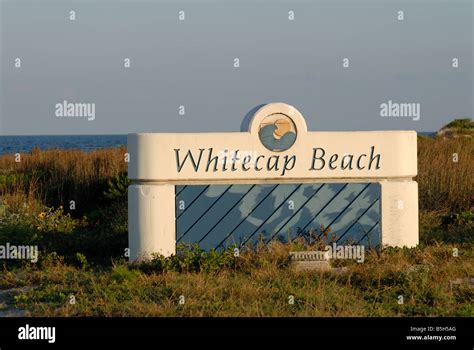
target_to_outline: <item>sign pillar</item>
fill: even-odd
[[[413,247],[419,244],[418,231],[419,226],[418,217],[418,186],[417,182],[411,180],[399,181],[381,181],[381,192],[382,196],[381,201],[382,245],[385,246]]]
[[[128,195],[129,240],[130,261],[139,261],[148,259],[155,253],[165,256],[170,256],[175,254],[176,248],[175,221],[175,200],[174,185],[156,184],[148,184],[144,182],[139,182],[129,186]]]

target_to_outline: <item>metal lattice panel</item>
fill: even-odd
[[[178,243],[199,243],[203,249],[219,248],[234,244],[256,243],[258,239],[267,242],[274,239],[284,241],[310,231],[316,236],[320,235],[320,227],[330,228],[330,236],[335,235],[337,244],[352,243],[374,247],[380,244],[380,185],[376,183],[331,183],[329,184],[285,184],[263,185],[252,184],[238,185],[198,185],[176,186],[176,229]]]

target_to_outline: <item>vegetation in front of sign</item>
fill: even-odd
[[[348,268],[343,273],[321,272],[297,273],[289,266],[288,251],[306,247],[305,243],[297,240],[287,244],[278,243],[256,249],[240,249],[237,258],[232,247],[223,252],[204,252],[195,246],[181,247],[180,254],[171,258],[156,257],[149,263],[129,267],[126,263],[127,229],[127,164],[124,160],[125,147],[89,152],[74,150],[35,150],[21,156],[21,161],[16,163],[14,155],[0,156],[0,244],[38,245],[40,250],[39,262],[35,263],[3,259],[0,276],[0,315],[23,313],[34,315],[142,315],[225,315],[230,316],[249,315],[337,315],[354,316],[377,315],[447,315],[474,316],[473,297],[474,235],[473,203],[474,183],[474,145],[471,137],[450,137],[448,132],[439,137],[418,139],[420,218],[420,248],[402,250],[390,249],[367,255],[364,264],[347,261],[335,261],[335,265]],[[466,128],[465,121],[457,122],[448,128]],[[178,303],[180,295],[185,295],[185,305]],[[289,295],[294,296],[295,304],[288,304]],[[404,303],[398,304],[400,294]],[[71,305],[71,294],[76,302]],[[459,254],[453,257],[455,248]]]
[[[341,261],[346,269],[335,272],[310,271],[297,273],[288,263],[288,252],[294,248],[289,244],[275,243],[255,251],[247,251],[235,256],[233,249],[218,253],[205,254],[194,248],[179,256],[167,259],[157,257],[150,263],[128,266],[124,259],[113,261],[110,266],[90,267],[83,256],[78,257],[77,265],[66,263],[62,257],[53,253],[42,257],[38,264],[24,263],[21,270],[5,268],[0,276],[0,289],[17,288],[22,291],[2,301],[6,310],[13,307],[27,315],[60,316],[474,316],[473,298],[474,254],[471,246],[437,244],[413,249],[388,249],[378,253],[374,251],[368,253],[363,265],[352,261]],[[34,286],[25,292],[24,286]]]

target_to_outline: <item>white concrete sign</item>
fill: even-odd
[[[415,131],[322,132],[308,131],[303,116],[292,106],[281,103],[272,103],[259,108],[250,120],[248,129],[242,132],[210,133],[151,133],[129,134],[128,139],[128,149],[130,156],[128,176],[133,182],[129,189],[129,231],[130,261],[149,259],[153,252],[168,256],[176,252],[177,231],[176,186],[189,185],[236,185],[369,183],[380,183],[380,218],[379,222],[381,246],[414,246],[418,244],[418,188],[412,177],[417,176],[417,135]],[[195,214],[197,220],[206,221],[200,214]]]

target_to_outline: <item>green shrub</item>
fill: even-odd
[[[104,191],[104,195],[106,198],[114,200],[119,199],[127,199],[128,187],[131,183],[131,180],[128,178],[127,173],[123,172],[114,177],[114,178],[108,181],[108,190]]]
[[[83,270],[85,270],[87,267],[88,266],[87,259],[84,255],[80,253],[76,253],[75,258],[76,256],[77,261],[82,269]]]
[[[123,231],[117,232],[109,228],[113,220],[105,220],[101,217],[102,223],[91,228],[88,217],[80,219],[73,219],[69,213],[65,214],[62,207],[56,208],[43,207],[36,211],[26,206],[14,213],[7,204],[0,213],[0,244],[29,245],[37,245],[42,255],[55,252],[65,257],[67,261],[85,268],[88,264],[87,260],[104,263],[110,263],[110,258],[122,257],[127,243],[126,219],[120,221]]]
[[[459,212],[450,214],[444,217],[442,222],[446,226],[461,226],[465,229],[468,230],[472,230],[474,227],[474,214],[472,211],[468,210],[464,210]]]
[[[474,121],[473,121],[469,118],[459,118],[461,119],[456,119],[452,121],[442,128],[443,129],[447,128],[466,129],[474,129]]]
[[[134,281],[139,275],[138,271],[131,270],[127,267],[129,266],[122,265],[117,265],[113,267],[111,275],[112,280],[117,281],[115,282],[121,283],[125,281]]]
[[[70,214],[65,214],[62,206],[56,209],[52,208],[45,208],[45,210],[38,214],[34,221],[35,227],[39,230],[45,232],[54,232],[71,233],[76,228],[78,221],[72,218]]]
[[[225,268],[231,268],[235,267],[236,261],[234,254],[235,245],[227,248],[227,249],[218,251],[213,249],[208,252],[201,249],[198,244],[179,244],[177,247],[177,254],[170,257],[165,257],[159,254],[154,254],[151,261],[142,263],[137,266],[142,270],[148,272],[165,272],[169,271],[186,272],[215,272]]]

